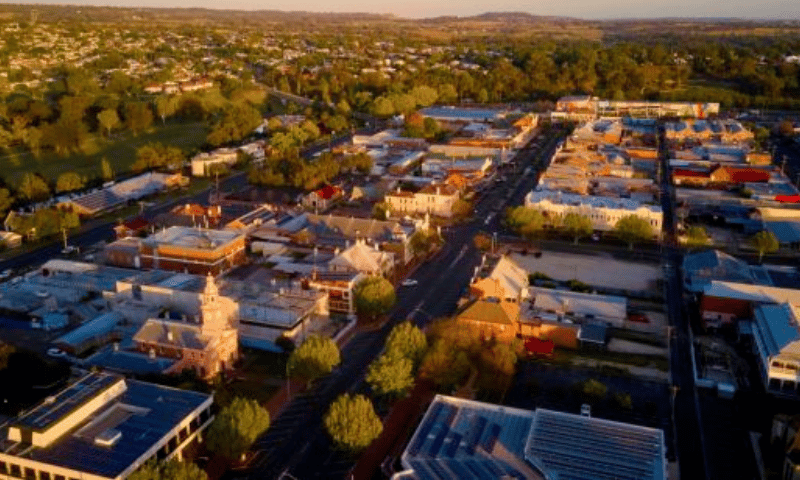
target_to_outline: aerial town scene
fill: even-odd
[[[475,3],[390,4],[248,3],[126,2],[109,6],[0,3],[0,480],[466,480],[800,480],[800,3],[785,1],[713,4],[553,2],[512,7]]]

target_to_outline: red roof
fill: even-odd
[[[776,201],[786,203],[800,203],[800,195],[776,195],[775,198]]]
[[[726,169],[730,175],[731,181],[737,183],[760,182],[769,182],[770,174],[768,171],[748,168],[732,168],[728,167]]]
[[[689,177],[693,177],[708,178],[709,174],[708,172],[695,170],[685,169],[675,168],[677,169],[673,169],[673,176]]]
[[[704,295],[701,300],[700,309],[703,312],[710,312],[724,314],[734,315],[740,318],[747,318],[751,313],[751,302],[745,300],[722,298]]]
[[[339,188],[331,185],[327,185],[320,189],[315,192],[317,196],[323,199],[327,200],[339,194],[340,190]]]
[[[552,355],[554,350],[554,342],[551,340],[541,340],[535,337],[531,337],[525,341],[524,345],[527,351],[534,354],[539,355]]]
[[[122,224],[124,227],[132,231],[140,230],[147,227],[150,223],[144,218],[140,216],[135,218]]]

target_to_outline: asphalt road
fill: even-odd
[[[434,319],[452,314],[464,288],[469,282],[483,254],[473,245],[473,236],[480,231],[493,232],[499,230],[503,208],[520,202],[526,192],[534,187],[538,179],[538,173],[545,165],[538,159],[550,158],[558,139],[552,136],[541,150],[522,150],[518,161],[524,166],[534,164],[529,175],[508,175],[508,181],[494,183],[475,204],[476,211],[471,221],[446,229],[443,233],[445,245],[435,257],[420,266],[411,276],[419,282],[415,287],[399,287],[397,304],[390,313],[390,319],[380,330],[357,333],[343,349],[341,365],[330,375],[322,379],[309,391],[295,398],[272,423],[269,429],[253,446],[251,460],[245,468],[228,472],[226,479],[256,479],[279,478],[284,474],[289,474],[284,478],[344,478],[353,464],[353,459],[343,457],[332,449],[322,423],[323,416],[329,404],[340,394],[359,390],[368,364],[378,356],[391,329],[398,322],[409,319],[422,326]]]
[[[704,479],[711,479],[706,452],[706,444],[700,418],[700,408],[692,368],[688,316],[684,308],[682,278],[680,270],[682,262],[682,255],[677,245],[675,215],[675,193],[670,181],[669,154],[663,131],[663,127],[659,127],[659,158],[661,162],[661,175],[660,180],[664,234],[663,262],[665,278],[665,294],[667,305],[669,324],[672,328],[670,338],[670,357],[672,381],[673,425],[676,441],[676,451],[679,463],[681,478]]]

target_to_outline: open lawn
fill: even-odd
[[[43,152],[38,158],[28,152],[13,152],[0,157],[0,170],[5,180],[13,186],[17,186],[26,172],[36,172],[51,180],[55,180],[59,174],[68,171],[73,171],[89,178],[99,176],[101,159],[106,157],[116,174],[128,172],[136,157],[136,150],[147,143],[156,142],[179,147],[187,154],[191,154],[206,142],[206,127],[202,122],[180,123],[168,123],[164,125],[156,121],[149,131],[137,136],[121,135],[110,141],[96,139],[90,153],[73,154],[67,157],[61,157],[52,152]]]

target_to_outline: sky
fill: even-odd
[[[562,16],[589,19],[679,17],[723,17],[800,20],[800,0],[604,0],[541,0],[535,1],[491,0],[408,0],[392,2],[383,2],[372,0],[344,0],[332,2],[328,0],[227,0],[223,2],[216,0],[120,0],[113,2],[106,0],[80,0],[61,2],[50,0],[24,0],[20,3],[36,3],[49,4],[56,3],[135,7],[193,7],[256,10],[308,11],[313,12],[357,12],[391,14],[407,18],[425,18],[445,15],[468,16],[487,12],[520,11],[538,15]]]

